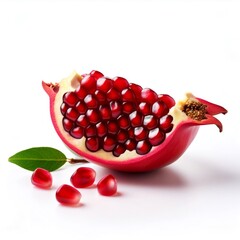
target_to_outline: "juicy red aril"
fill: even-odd
[[[148,139],[152,146],[156,146],[163,142],[165,138],[165,136],[164,132],[163,132],[158,128],[154,128],[156,129],[153,129],[149,131],[149,135]]]
[[[90,75],[94,77],[96,80],[104,76],[103,75],[101,72],[94,70],[93,69],[90,73]]]
[[[71,182],[74,187],[79,188],[85,188],[90,186],[94,183],[96,175],[96,171],[91,168],[87,167],[80,167],[73,173],[70,179]]]
[[[142,101],[147,103],[152,104],[157,101],[158,97],[158,95],[152,90],[148,88],[146,88],[142,90],[141,93],[141,97]]]
[[[129,87],[129,83],[128,82],[125,78],[120,77],[116,77],[112,80],[114,80],[114,87],[120,92],[124,89],[128,88]]]
[[[88,137],[90,138],[86,138],[85,144],[87,149],[92,152],[95,152],[99,150],[99,139],[96,137]]]
[[[84,135],[84,131],[83,128],[79,127],[77,127],[73,128],[70,132],[70,135],[75,138],[77,139],[81,139]]]
[[[52,177],[51,173],[47,170],[42,168],[36,168],[31,177],[31,180],[32,184],[40,188],[44,188],[47,189],[51,188],[52,184]]]
[[[146,140],[142,140],[143,141],[139,141],[137,144],[136,148],[136,152],[141,155],[147,154],[151,149],[152,147],[150,143]]]
[[[143,89],[142,87],[134,83],[130,83],[124,78],[118,77],[111,79],[103,76],[103,74],[97,71],[93,71],[89,74],[85,74],[78,87],[75,91],[67,92],[63,97],[63,102],[59,108],[63,116],[62,124],[64,129],[73,137],[77,139],[85,138],[85,146],[90,151],[95,152],[101,149],[105,151],[110,152],[117,157],[124,153],[126,150],[131,151],[135,150],[139,154],[145,154],[151,150],[152,146],[156,146],[160,144],[164,141],[166,134],[172,130],[173,126],[172,122],[173,118],[169,114],[169,108],[175,104],[174,100],[169,95],[158,95],[152,90],[148,88]]]
[[[97,89],[103,92],[107,92],[108,90],[112,88],[113,82],[112,80],[108,78],[102,77],[101,79],[100,77],[97,81]]]
[[[111,196],[117,193],[117,182],[114,176],[110,175],[108,175],[104,177],[99,181],[97,185],[97,189],[99,193],[100,194],[104,196]]]
[[[87,107],[90,108],[97,108],[98,104],[98,101],[90,94],[88,94],[84,99],[84,101]]]
[[[63,102],[68,104],[68,105],[72,107],[72,106],[76,106],[75,105],[79,100],[77,96],[74,92],[68,92],[64,94],[63,97]]]
[[[86,89],[88,93],[94,93],[96,89],[96,82],[95,78],[91,75],[87,75],[82,79],[81,84],[81,86],[85,88]]]
[[[79,204],[81,198],[81,194],[78,190],[71,186],[66,184],[64,184],[59,187],[56,192],[56,198],[59,203],[66,205],[75,205]]]

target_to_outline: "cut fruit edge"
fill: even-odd
[[[62,125],[62,120],[56,117],[59,112],[63,94],[67,91],[74,91],[81,81],[82,76],[75,72],[73,72],[69,77],[64,79],[59,83],[54,84],[52,83],[46,83],[42,80],[42,85],[44,89],[50,97],[50,108],[52,120],[55,129],[62,140],[67,146],[77,154],[97,164],[107,167],[119,170],[134,171],[150,170],[156,168],[165,166],[175,161],[184,153],[195,137],[201,125],[205,125],[214,124],[218,127],[220,132],[222,131],[222,123],[216,118],[213,116],[221,113],[226,115],[227,109],[197,97],[190,93],[187,93],[185,99],[180,101],[170,110],[169,114],[173,116],[173,122],[174,126],[172,131],[168,133],[164,142],[158,146],[152,148],[152,149],[148,154],[139,156],[135,151],[127,151],[120,157],[114,157],[113,155],[101,150],[97,152],[90,152],[85,146],[85,138],[80,139],[75,139],[63,133],[65,132]],[[187,116],[182,110],[184,105],[189,99],[195,102],[198,102],[206,107],[206,111],[205,118],[201,120],[195,120]]]

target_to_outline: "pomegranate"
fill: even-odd
[[[184,153],[195,137],[200,125],[215,124],[222,132],[222,123],[212,115],[228,113],[226,109],[220,106],[194,96],[190,93],[186,93],[186,98],[176,104],[173,98],[166,94],[159,94],[148,88],[143,88],[135,83],[130,83],[125,79],[121,77],[109,78],[97,71],[93,71],[89,74],[80,75],[74,72],[67,78],[58,83],[42,83],[44,89],[50,97],[50,110],[52,121],[56,131],[65,144],[76,153],[94,163],[110,168],[123,171],[136,172],[140,172],[147,171],[166,166],[176,160]]]

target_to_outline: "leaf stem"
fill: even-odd
[[[71,164],[82,163],[87,163],[90,162],[85,159],[81,159],[67,158],[67,162]]]

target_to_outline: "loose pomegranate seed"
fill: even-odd
[[[71,182],[74,187],[79,188],[85,188],[90,186],[94,183],[96,175],[96,173],[94,169],[87,167],[80,167],[73,173],[70,179]]]
[[[99,181],[97,185],[97,189],[99,193],[100,194],[106,196],[111,196],[115,194],[116,194],[117,190],[117,182],[114,176],[110,175],[108,175],[106,176]]]
[[[51,188],[52,184],[52,176],[50,172],[49,171],[42,168],[36,168],[31,177],[31,180],[32,184],[40,188],[48,189]]]
[[[66,184],[64,184],[59,187],[56,192],[56,198],[59,203],[66,205],[75,205],[79,204],[81,198],[81,194],[78,190],[71,186]]]
[[[92,152],[95,152],[99,150],[99,139],[96,137],[88,137],[90,138],[86,138],[85,144],[87,149]]]

